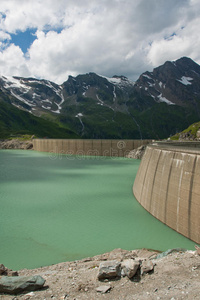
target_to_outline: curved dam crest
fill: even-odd
[[[34,150],[38,151],[56,153],[72,155],[84,156],[97,156],[120,157],[124,157],[129,154],[129,152],[143,145],[149,144],[153,140],[129,140],[123,139],[125,140],[109,139],[33,139],[33,146]]]
[[[193,142],[168,143],[159,142],[151,145],[148,145],[139,168],[133,187],[133,192],[138,202],[149,212],[155,217],[179,233],[199,244],[200,244],[200,190],[199,186],[200,182],[200,143]]]

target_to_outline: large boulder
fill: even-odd
[[[121,274],[122,276],[126,276],[130,279],[135,275],[138,269],[138,268],[140,265],[139,261],[135,261],[132,259],[126,259],[128,260],[124,260],[121,264]]]
[[[30,276],[28,277],[24,276],[20,276],[14,277],[4,276],[0,277],[0,293],[15,294],[24,293],[22,292],[29,291],[34,291],[39,289],[42,288],[45,282],[45,280],[40,276],[36,275],[34,276]]]
[[[100,264],[99,269],[98,279],[100,280],[104,279],[108,279],[117,277],[121,277],[121,263],[117,261],[105,261]]]
[[[152,261],[148,260],[144,260],[143,262],[142,260],[141,271],[141,275],[143,275],[150,272],[154,270],[154,266]]]

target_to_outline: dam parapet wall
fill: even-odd
[[[170,227],[183,235],[199,244],[200,244],[200,142],[175,142],[171,143],[167,142],[158,142],[147,146],[146,150],[140,165],[133,187],[133,192],[138,202],[149,212],[155,217]]]
[[[152,142],[152,140],[119,140],[111,139],[113,140],[101,139],[33,139],[33,146],[34,150],[38,151],[56,153],[72,155],[89,156],[101,156],[120,157],[124,157],[129,154],[130,151],[139,147],[143,145],[146,145]]]

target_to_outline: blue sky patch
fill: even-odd
[[[15,44],[16,45],[20,47],[24,54],[26,53],[28,49],[36,38],[37,38],[35,34],[37,30],[38,29],[28,29],[24,32],[20,31],[16,32],[16,34],[11,34],[11,40],[10,42]]]

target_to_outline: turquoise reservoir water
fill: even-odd
[[[73,260],[95,255],[119,248],[130,250],[144,247],[163,251],[170,248],[181,247],[194,250],[194,243],[169,228],[154,218],[139,205],[133,196],[132,187],[140,161],[122,158],[110,158],[78,157],[35,152],[31,151],[9,150],[0,150],[0,262],[12,269],[33,268],[69,260]]]

